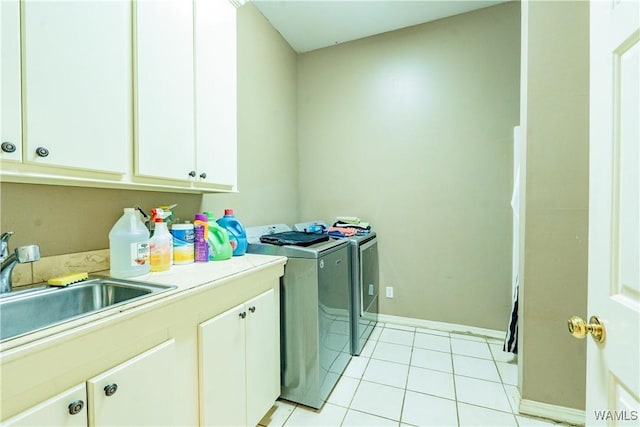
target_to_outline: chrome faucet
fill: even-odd
[[[0,259],[1,263],[0,272],[0,294],[4,293],[11,292],[12,288],[12,282],[11,278],[14,267],[18,263],[25,263],[37,261],[40,259],[40,255],[39,246],[33,245],[22,246],[15,249],[13,253],[9,254],[8,243],[9,239],[14,233],[10,231],[1,234],[0,238],[1,252]]]

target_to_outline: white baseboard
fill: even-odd
[[[519,413],[523,415],[530,415],[568,423],[578,425],[585,425],[585,411],[534,401],[526,399],[521,399],[519,406]]]
[[[505,331],[494,330],[463,325],[446,323],[412,318],[381,314],[377,317],[379,321],[385,323],[393,323],[408,326],[431,329],[462,334],[474,335],[492,338],[500,340],[504,340],[506,335]]]

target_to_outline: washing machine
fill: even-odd
[[[351,296],[351,355],[360,355],[378,321],[379,307],[379,263],[377,237],[376,233],[370,230],[366,230],[350,237],[330,236],[335,240],[348,242],[349,248],[352,281]],[[308,231],[319,232],[328,230],[327,222],[322,221],[313,221],[293,225],[296,231]]]
[[[288,260],[280,284],[281,372],[281,398],[317,409],[321,408],[351,359],[351,267],[348,241],[331,239],[327,236],[317,235],[295,231],[285,224],[272,224],[247,228],[248,253],[286,256]]]

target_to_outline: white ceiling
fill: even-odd
[[[402,28],[502,3],[509,0],[342,0],[250,0],[280,33],[296,52],[300,53]]]

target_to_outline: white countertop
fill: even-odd
[[[162,272],[155,272],[125,279],[178,286],[173,289],[91,314],[74,319],[25,335],[12,338],[0,343],[0,356],[8,357],[12,349],[17,349],[30,344],[34,345],[56,335],[72,331],[77,332],[83,329],[98,327],[103,323],[122,315],[126,315],[141,310],[150,309],[179,298],[191,295],[195,292],[223,285],[239,277],[264,269],[278,267],[282,268],[282,273],[287,257],[251,254],[247,254],[227,260],[172,266],[170,270]],[[94,274],[104,276],[108,276],[109,271]]]
[[[253,254],[245,254],[245,255],[222,261],[212,261],[205,263],[195,263],[183,265],[173,265],[170,270],[159,272],[154,272],[139,276],[128,278],[125,280],[133,280],[150,282],[178,286],[177,291],[184,291],[195,287],[230,278],[237,275],[249,272],[255,269],[268,267],[274,264],[283,264],[287,261],[285,257],[277,256],[269,256]],[[104,275],[108,275],[108,271],[97,274]]]

